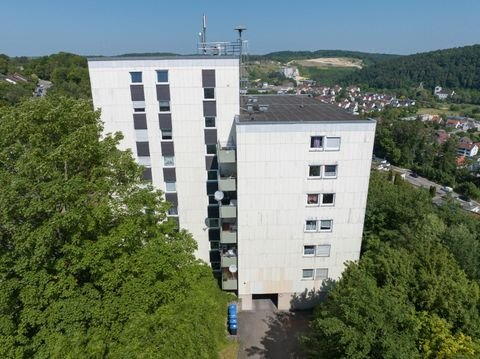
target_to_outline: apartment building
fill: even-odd
[[[188,57],[136,58],[101,58],[88,60],[94,106],[101,110],[106,133],[120,131],[125,135],[120,148],[131,149],[139,164],[145,167],[144,178],[166,193],[165,197],[172,205],[169,215],[177,220],[180,227],[190,231],[198,244],[197,256],[211,265],[223,289],[236,292],[242,302],[242,309],[252,309],[252,299],[267,295],[274,297],[280,309],[303,305],[298,299],[303,293],[321,289],[325,279],[340,277],[346,262],[359,259],[375,127],[375,121],[361,119],[333,106],[319,102],[307,96],[270,95],[260,96],[239,96],[239,61],[237,57],[219,56],[192,56]]]

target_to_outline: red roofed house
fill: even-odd
[[[477,155],[479,148],[477,144],[467,137],[462,137],[459,142],[457,146],[457,150],[456,151],[458,155],[462,155],[468,157],[472,157],[476,155]]]

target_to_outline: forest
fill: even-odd
[[[422,53],[407,56],[403,56],[376,63],[375,66],[369,66],[357,71],[345,78],[345,82],[361,85],[372,88],[385,89],[396,89],[412,87],[418,87],[422,82],[424,87],[432,89],[438,85],[448,89],[469,89],[480,90],[480,45],[469,46]]]

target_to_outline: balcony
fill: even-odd
[[[221,205],[220,208],[220,218],[236,218],[237,216],[237,211],[236,200],[234,203],[233,201],[228,205]]]
[[[235,163],[236,159],[236,152],[235,148],[231,147],[218,147],[218,152],[217,154],[219,163]]]
[[[237,242],[237,233],[236,231],[222,230],[221,233],[220,238],[220,242],[224,244],[236,244]]]
[[[225,290],[237,290],[238,284],[238,283],[237,279],[223,279],[222,277],[222,289]]]
[[[237,271],[231,272],[232,271],[228,268],[222,268],[222,277],[221,275],[222,281],[222,289],[225,290],[237,290],[238,286],[238,282]]]
[[[234,256],[222,255],[221,258],[221,267],[226,268],[230,267],[232,265],[237,265],[237,257],[235,254]]]
[[[218,182],[219,190],[222,191],[236,191],[236,179],[232,176],[228,177],[220,177]]]

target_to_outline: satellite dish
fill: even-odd
[[[214,197],[216,201],[221,201],[224,197],[224,193],[221,191],[217,191],[214,193]]]
[[[233,264],[228,267],[230,272],[232,273],[236,273],[237,271],[237,266],[234,264]]]

